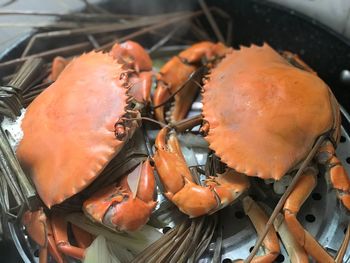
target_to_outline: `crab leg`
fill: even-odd
[[[326,166],[326,175],[327,179],[331,182],[332,187],[336,190],[336,193],[338,198],[346,208],[350,212],[350,180],[348,175],[346,171],[340,161],[336,156],[334,147],[330,141],[326,141],[320,148],[319,152],[317,156],[319,162]]]
[[[182,154],[181,148],[176,136],[174,133],[170,134],[168,140],[166,140],[169,130],[167,126],[158,133],[155,144],[156,150],[154,157],[155,166],[158,172],[160,180],[164,188],[164,195],[176,205],[183,212],[191,217],[196,217],[207,214],[210,214],[230,204],[240,196],[245,190],[249,188],[249,181],[245,175],[237,173],[230,168],[224,174],[219,174],[215,177],[210,177],[204,182],[204,186],[198,185],[194,182],[190,171]]]
[[[217,57],[223,57],[228,50],[228,48],[221,43],[214,44],[210,42],[205,41],[196,44],[183,51],[177,56],[175,56],[164,65],[157,76],[157,87],[154,94],[153,102],[155,107],[155,115],[158,120],[164,122],[165,119],[164,114],[164,106],[159,106],[166,102],[173,94],[177,93],[175,96],[175,104],[171,118],[172,121],[179,121],[185,117],[191,105],[198,90],[198,85],[187,85],[179,91],[182,85],[187,81],[190,76],[198,67],[201,63],[202,59],[209,61],[213,60]]]
[[[48,252],[53,256],[56,262],[60,263],[64,262],[61,254],[57,249],[53,235],[52,228],[50,222],[46,216],[41,208],[40,210],[33,212],[28,211],[23,214],[22,222],[25,226],[28,234],[40,247],[39,260],[40,263],[46,263],[47,261]]]
[[[68,239],[67,228],[67,223],[63,217],[55,213],[55,214],[52,215],[51,220],[52,228],[54,236],[55,241],[59,250],[60,251],[64,254],[72,257],[78,259],[82,260],[83,259],[85,254],[85,250],[84,248],[76,247],[71,245]]]
[[[54,213],[51,218],[51,221],[47,218],[42,209],[34,212],[27,211],[24,215],[22,221],[29,235],[40,247],[39,258],[39,263],[46,263],[47,261],[48,253],[53,256],[56,262],[63,263],[64,261],[62,253],[78,259],[83,259],[85,248],[91,244],[92,240],[92,236],[86,232],[80,229],[76,226],[72,225],[73,233],[77,242],[80,247],[71,246],[68,240],[67,229],[67,224],[63,218],[57,214]]]
[[[317,75],[317,73],[308,65],[297,55],[291,52],[287,51],[283,51],[282,54],[283,57],[293,65],[304,70],[309,72],[315,75]]]
[[[350,241],[350,222],[347,227],[347,231],[346,232],[342,243],[339,249],[335,259],[335,262],[339,263],[343,261],[343,258],[346,253],[348,245]]]
[[[58,57],[55,57],[52,63],[50,76],[47,77],[46,81],[49,82],[56,81],[59,76],[68,64],[70,60],[68,60],[60,56],[56,56]]]
[[[295,238],[299,243],[306,251],[310,255],[318,262],[334,262],[334,260],[323,248],[304,228],[297,219],[297,215],[301,207],[305,201],[311,193],[315,186],[317,181],[316,176],[317,173],[315,169],[307,169],[297,183],[294,189],[286,201],[284,207],[284,212],[285,220],[287,224],[288,228]]]
[[[297,241],[289,230],[282,214],[279,214],[279,215],[274,222],[274,226],[276,230],[279,234],[279,236],[285,247],[292,263],[305,263],[309,262],[307,253],[304,249]]]
[[[94,236],[93,236],[89,233],[85,231],[79,227],[73,224],[71,224],[73,234],[77,243],[78,247],[85,249],[89,247],[93,241],[94,240]]]
[[[263,232],[266,224],[268,220],[268,216],[258,204],[251,198],[247,196],[243,200],[243,207],[245,212],[249,217],[253,224],[259,236]],[[276,259],[280,252],[279,240],[274,229],[271,227],[263,242],[263,246],[266,250],[266,254],[259,256],[255,256],[251,262],[255,263],[272,262]]]

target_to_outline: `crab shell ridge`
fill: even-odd
[[[317,137],[333,128],[338,109],[334,104],[335,100],[327,85],[317,76],[309,72],[297,68],[291,65],[268,45],[264,43],[263,47],[253,46],[249,48],[243,47],[239,50],[233,50],[215,67],[207,77],[203,93],[203,113],[205,120],[209,122],[211,128],[206,138],[210,146],[227,165],[239,172],[265,179],[272,178],[278,180],[287,172],[294,169],[304,159],[311,149]]]

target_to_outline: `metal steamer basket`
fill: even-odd
[[[40,83],[46,76],[52,58],[57,55],[72,56],[94,48],[99,49],[107,48],[110,42],[114,40],[120,41],[131,39],[138,41],[146,47],[154,60],[156,67],[187,46],[200,40],[222,40],[236,48],[245,45],[268,43],[277,50],[287,50],[299,55],[331,88],[342,107],[342,136],[336,152],[350,175],[350,114],[350,62],[350,42],[326,27],[295,12],[263,1],[230,0],[184,1],[134,1],[110,1],[97,6],[87,5],[85,10],[77,15],[57,15],[57,25],[64,26],[67,21],[77,24],[64,32],[62,28],[39,28],[38,32],[24,41],[20,41],[15,47],[2,56],[0,76],[2,80],[0,91],[0,113],[3,121],[19,117],[22,106],[27,106],[47,85]],[[0,179],[1,225],[0,232],[2,239],[12,239],[23,262],[38,262],[38,248],[26,234],[19,217],[26,208],[38,206],[34,188],[21,170],[11,147],[11,132],[4,125],[0,130]],[[329,187],[324,177],[320,174],[317,186],[300,211],[298,218],[303,226],[332,254],[336,253],[344,237],[350,218],[336,199],[335,193]],[[218,213],[217,218],[221,228],[217,227],[212,239],[207,248],[200,258],[199,262],[229,262],[233,259],[246,258],[254,246],[257,238],[256,233],[249,219],[244,213],[241,204],[237,202]],[[141,138],[123,150],[124,157],[110,165],[110,170],[117,169],[124,173],[134,166],[152,150],[152,146],[157,129],[156,125],[147,124],[143,134],[135,134]],[[281,195],[274,193],[272,184],[253,178],[252,188],[249,193],[261,204],[268,213],[272,212]],[[183,141],[190,156],[195,154],[198,166],[204,166],[207,152],[197,145],[186,144],[186,137]],[[179,213],[175,213],[160,230],[172,228],[183,218]],[[200,97],[194,103],[189,116],[195,115],[201,112]],[[289,262],[288,256],[282,244],[281,252],[276,262]],[[344,262],[350,262],[349,248],[344,258]],[[160,205],[154,213],[159,215],[163,213]],[[95,186],[108,184],[108,181],[99,181]],[[168,202],[159,194],[160,204]],[[46,32],[61,30],[61,33],[50,34]],[[220,245],[220,256],[216,254]],[[68,209],[80,209],[72,206]],[[92,190],[88,188],[85,194]],[[143,138],[146,133],[146,142]]]

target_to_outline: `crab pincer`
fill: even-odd
[[[155,117],[159,120],[164,122],[165,118],[165,108],[164,103],[169,100],[171,96],[174,96],[175,103],[171,110],[170,118],[170,122],[174,121],[178,121],[184,118],[188,112],[195,97],[199,90],[197,85],[189,85],[185,87],[181,86],[188,80],[192,73],[202,65],[204,65],[209,62],[215,62],[215,60],[224,56],[228,49],[221,43],[217,43],[215,44],[207,41],[203,41],[192,46],[170,59],[161,69],[157,76],[157,86],[153,97],[153,101],[155,108]]]
[[[195,184],[190,171],[182,154],[180,146],[175,133],[169,133],[169,128],[165,127],[158,133],[155,144],[156,152],[153,158],[162,184],[165,189],[165,196],[175,204],[183,212],[191,217],[196,217],[207,214],[213,213],[235,201],[250,185],[246,176],[235,172],[229,168],[225,173],[208,178],[202,185]]]
[[[128,175],[122,178],[119,183],[110,186],[97,192],[84,202],[83,209],[86,215],[94,220],[111,228],[121,231],[135,231],[147,223],[152,211],[155,207],[157,203],[154,199],[155,193],[155,181],[152,167],[151,166],[149,160],[147,160],[136,168]],[[133,180],[137,180],[135,188],[133,192],[129,183],[131,179],[133,176]]]

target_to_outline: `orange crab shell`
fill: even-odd
[[[211,71],[204,86],[203,99],[203,114],[205,119],[210,125],[210,130],[206,138],[210,146],[227,165],[241,173],[266,179],[270,178],[279,179],[287,172],[295,168],[306,156],[311,149],[318,136],[332,129],[338,112],[332,104],[335,100],[328,87],[322,80],[313,74],[295,67],[291,65],[269,46],[265,43],[262,47],[254,46],[231,52]]]
[[[43,201],[48,207],[61,202],[80,191],[88,185],[96,178],[111,159],[118,153],[124,142],[116,139],[115,132],[115,123],[124,115],[127,104],[127,78],[123,77],[126,71],[121,64],[117,63],[110,55],[103,53],[90,52],[75,59],[66,67],[56,82],[36,98],[28,108],[22,124],[24,136],[17,150],[17,156],[22,165],[29,171],[38,193]]]

